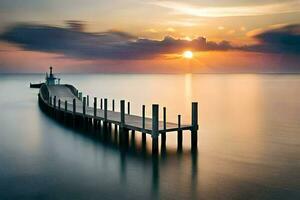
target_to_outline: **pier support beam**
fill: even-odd
[[[73,102],[73,126],[75,129],[76,123],[76,100],[74,97]]]
[[[67,105],[67,101],[65,101],[65,106],[64,119],[64,124],[67,124],[68,123],[67,116],[68,116],[67,112],[68,108]]]
[[[198,135],[197,134],[199,126],[198,125],[198,104],[197,102],[193,102],[192,105],[192,115],[191,117],[192,121],[191,138],[191,146],[192,152],[197,151],[197,146],[198,142],[197,139]]]
[[[87,100],[87,107],[89,107],[89,96],[88,94],[86,98]]]
[[[54,108],[56,108],[56,96],[54,96],[54,101],[53,99],[54,103]]]
[[[85,130],[87,126],[85,125],[87,125],[86,118],[86,97],[83,97],[83,102],[82,109],[83,107],[82,113],[83,111],[82,122],[82,126]]]
[[[58,103],[58,110],[61,110],[61,100],[59,98]]]
[[[128,102],[127,105],[127,114],[130,115],[130,102]]]
[[[97,118],[96,120],[97,114],[97,97],[94,97],[94,106],[93,104],[94,111],[94,115],[93,122],[94,130],[98,129],[97,128]]]
[[[124,144],[125,132],[124,126],[125,122],[125,102],[126,101],[122,100],[120,102],[120,118],[119,133],[119,142],[122,146]]]
[[[57,114],[56,109],[57,105],[56,104],[56,96],[54,96],[53,102],[54,100],[53,105],[54,103],[53,115],[56,120],[56,112]]]
[[[58,99],[58,115],[57,116],[58,120],[61,120],[62,113],[61,110],[61,101],[62,100]]]
[[[166,132],[164,132],[162,133],[161,134],[161,149],[164,153],[166,149]],[[166,107],[163,107],[163,127],[164,131],[166,131]]]
[[[159,105],[157,104],[153,104],[152,107],[152,134],[151,132],[152,140],[152,155],[154,156],[158,155],[158,144],[159,128]]]
[[[143,131],[145,130],[145,105],[143,105],[142,108],[142,127]],[[142,148],[145,149],[146,147],[146,133],[144,133],[146,132],[142,132]]]
[[[104,131],[105,129],[107,133],[107,111],[108,107],[107,103],[107,99],[105,97],[104,102],[104,125],[103,123],[104,127]]]
[[[86,97],[83,97],[83,107],[82,105],[83,110],[81,111],[83,111],[83,115],[87,114],[86,113]]]
[[[177,150],[178,152],[182,152],[182,144],[183,134],[181,129],[180,131],[181,125],[181,115],[178,115],[178,127],[179,131],[178,129],[177,142]]]
[[[125,120],[125,102],[126,101],[122,100],[120,102],[120,123],[121,121],[120,127],[123,128],[124,128]]]

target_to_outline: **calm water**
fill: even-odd
[[[167,136],[167,156],[153,161],[150,156],[141,156],[136,149],[126,153],[83,134],[62,126],[42,113],[37,104],[37,90],[27,88],[30,81],[37,82],[44,79],[44,75],[0,75],[0,199],[169,199],[300,199],[300,75],[190,75],[61,75],[63,82],[74,84],[82,91],[93,96],[113,98],[117,100],[124,99],[132,102],[132,113],[140,114],[142,103],[149,108],[153,102],[167,107],[168,121],[176,122],[177,114],[182,114],[183,122],[190,122],[190,101],[198,101],[200,114],[199,146],[197,155],[191,155],[189,149],[189,132],[184,138],[184,153],[176,154],[176,134],[172,133]],[[136,146],[140,145],[140,137],[137,133]],[[148,109],[147,114],[152,114]]]

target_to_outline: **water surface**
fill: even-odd
[[[170,133],[167,137],[167,155],[154,160],[149,156],[139,155],[140,133],[134,138],[138,149],[126,152],[59,124],[40,111],[37,102],[37,90],[29,89],[29,82],[37,82],[44,79],[44,75],[0,75],[0,106],[1,110],[0,121],[0,199],[175,199],[300,199],[300,75],[195,75],[187,74],[185,75],[60,75],[62,82],[74,84],[78,89],[91,96],[104,97],[118,101],[124,99],[131,102],[132,113],[140,115],[142,103],[147,106],[147,115],[151,116],[151,103],[157,103],[167,107],[168,121],[176,122],[178,114],[182,114],[183,123],[190,123],[191,101],[199,101],[199,122],[200,126],[197,156],[190,153],[190,132],[184,132],[184,151],[180,154],[176,153],[176,133]],[[150,152],[150,136],[148,144]]]

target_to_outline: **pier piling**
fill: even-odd
[[[128,102],[127,105],[127,114],[130,115],[130,102]]]
[[[86,97],[83,97],[83,101],[82,106],[83,110],[81,111],[83,112],[82,115],[83,113],[82,118],[82,122],[81,123],[83,128],[86,129],[87,127],[86,111]]]
[[[197,149],[197,143],[198,143],[197,139],[198,135],[197,137],[198,127],[199,129],[198,124],[198,104],[197,102],[193,102],[192,105],[192,118],[191,116],[192,121],[191,138],[191,147],[192,151],[196,151]]]
[[[157,154],[158,156],[158,144],[159,128],[159,105],[157,104],[153,104],[152,107],[152,131],[151,135],[152,139],[152,155],[156,156]]]
[[[182,141],[183,137],[182,133],[183,135],[181,128],[181,115],[178,115],[178,126],[177,141],[177,149],[180,153],[182,150]]]
[[[145,130],[145,105],[143,105],[142,108],[142,130],[143,128],[142,137],[142,147],[145,148],[146,146],[146,133],[144,132]]]
[[[96,119],[97,115],[97,97],[94,97],[93,111],[94,115],[93,122],[94,130],[98,129],[97,128],[97,124],[98,122],[97,121],[99,120]]]
[[[120,120],[121,124],[120,122],[120,127],[122,127],[123,129],[125,122],[125,102],[126,101],[122,100],[120,102]]]
[[[97,97],[94,97],[94,117],[98,116],[97,115]]]
[[[76,100],[74,97],[73,102],[73,126],[75,129],[76,123]]]
[[[115,111],[115,100],[113,98],[112,103],[112,111]]]
[[[53,100],[54,102],[54,108],[56,108],[56,96],[55,95]]]
[[[165,133],[166,129],[166,107],[163,107],[163,126],[164,132],[161,133],[161,146],[162,150],[165,150],[166,146],[166,131]]]
[[[63,117],[64,115],[64,124],[67,124],[68,123],[67,116],[68,118],[67,110],[68,112],[67,101],[65,101],[65,110],[64,108],[65,111]]]
[[[89,95],[86,96],[87,102],[87,107],[89,107]]]
[[[123,132],[125,132],[124,128],[125,120],[125,102],[126,101],[122,100],[120,102],[120,118],[119,133],[119,139],[121,146],[124,142],[124,137],[125,133]]]
[[[58,110],[61,110],[61,100],[59,98],[58,103]]]
[[[104,126],[106,130],[107,128],[107,111],[108,107],[107,102],[107,98],[105,98],[104,101]]]
[[[86,114],[86,97],[83,97],[83,101],[82,105],[83,111],[83,116],[87,115]]]

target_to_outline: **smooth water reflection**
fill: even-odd
[[[177,114],[182,114],[183,122],[188,123],[190,119],[190,101],[198,101],[200,109],[199,149],[197,154],[190,154],[190,133],[184,134],[184,150],[181,154],[176,153],[176,134],[167,135],[167,154],[158,158],[152,158],[149,154],[151,147],[150,138],[147,138],[146,154],[142,147],[140,134],[136,133],[134,138],[130,137],[130,145],[126,151],[116,147],[117,138],[114,132],[108,142],[98,135],[85,134],[60,125],[40,111],[37,104],[37,90],[28,89],[29,82],[39,81],[43,79],[43,75],[0,75],[0,106],[1,110],[0,121],[0,199],[154,199],[300,199],[300,138],[299,134],[300,130],[300,96],[298,92],[300,88],[300,79],[298,75],[187,75],[60,75],[63,81],[74,85],[91,96],[106,97],[117,100],[124,99],[131,101],[132,113],[140,114],[142,103],[150,109],[151,103],[158,103],[162,106],[167,106],[168,121],[177,121]],[[151,112],[148,108],[147,115],[151,117]]]

